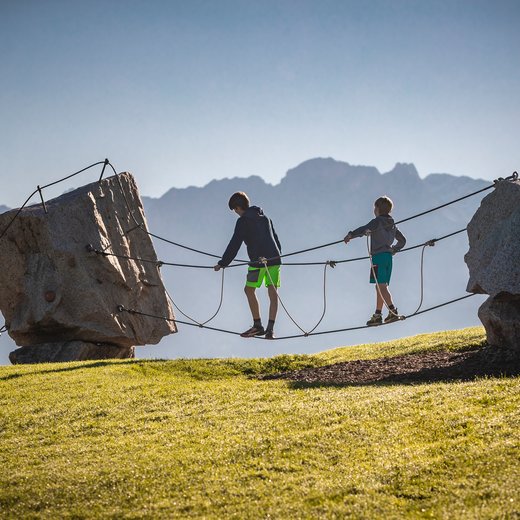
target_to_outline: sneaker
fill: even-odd
[[[265,332],[264,328],[262,326],[258,327],[254,326],[239,335],[242,337],[247,337],[262,336],[266,333]]]
[[[373,315],[366,323],[367,326],[374,326],[381,325],[382,323],[382,315],[380,314],[373,314]]]
[[[267,329],[265,333],[265,339],[271,340],[275,339],[275,338],[273,330]]]
[[[400,320],[400,316],[399,316],[397,308],[394,308],[387,316],[384,321],[385,325],[387,323],[391,323]]]

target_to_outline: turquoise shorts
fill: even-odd
[[[259,288],[264,281],[266,287],[273,285],[278,288],[280,285],[280,265],[274,265],[272,266],[268,266],[266,270],[265,266],[261,268],[249,267],[248,270],[246,282],[246,286],[249,287]]]
[[[391,279],[392,267],[393,261],[392,254],[388,252],[382,252],[384,253],[379,253],[372,256],[373,270],[371,266],[370,273],[370,283],[375,284],[374,273],[375,272],[376,277],[378,284],[389,284]]]

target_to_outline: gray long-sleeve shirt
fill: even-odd
[[[389,215],[379,215],[367,224],[349,232],[352,238],[362,237],[370,230],[370,247],[372,255],[385,252],[395,253],[402,249],[406,243],[406,239],[395,224],[393,218]],[[396,239],[398,241],[394,247],[393,244]]]

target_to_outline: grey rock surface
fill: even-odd
[[[12,364],[32,364],[46,362],[62,362],[92,360],[115,359],[129,359],[135,357],[135,347],[120,347],[115,345],[99,344],[77,341],[69,341],[71,342],[51,343],[47,343],[34,346],[19,348],[10,353],[9,358]]]
[[[470,248],[465,257],[469,270],[470,276],[467,288],[468,292],[491,295],[477,312],[486,330],[488,343],[495,346],[513,349],[520,355],[520,269],[518,260],[520,253],[520,181],[504,181],[498,183],[493,192],[482,200],[481,205],[468,225],[468,232]]]
[[[28,207],[23,210],[4,236],[0,250],[0,308],[5,318],[9,334],[20,347],[74,342],[103,343],[127,349],[135,345],[156,344],[166,335],[177,331],[174,323],[118,311],[118,305],[173,319],[174,315],[164,288],[153,245],[147,233],[135,225],[136,221],[146,227],[146,219],[136,184],[131,174],[123,173],[85,186],[46,202],[47,214],[41,204]],[[143,262],[86,252],[88,243],[97,249],[121,255],[151,260]],[[10,222],[14,214],[14,210],[0,215],[0,230]]]
[[[520,354],[520,298],[516,298],[508,300],[501,300],[494,297],[489,297],[479,309],[478,314],[486,330],[487,340],[490,345],[516,350]]]

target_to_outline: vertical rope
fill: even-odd
[[[274,289],[278,300],[287,315],[298,329],[302,332],[304,336],[309,336],[321,323],[326,313],[327,304],[326,293],[326,271],[328,266],[335,267],[335,262],[329,261],[324,265],[323,278],[323,309],[322,314],[320,318],[314,327],[309,331],[304,330],[296,321],[292,316],[287,309],[280,296],[278,289],[273,282],[272,278],[269,271],[267,263],[267,259],[261,258],[260,260],[263,264],[270,282]]]
[[[220,292],[220,300],[217,309],[212,316],[205,321],[201,322],[193,318],[184,312],[176,303],[173,299],[168,291],[165,286],[165,291],[168,297],[175,309],[185,317],[200,327],[202,327],[213,320],[218,314],[220,311],[223,303],[224,293],[224,277],[225,269],[222,269],[221,283]]]

